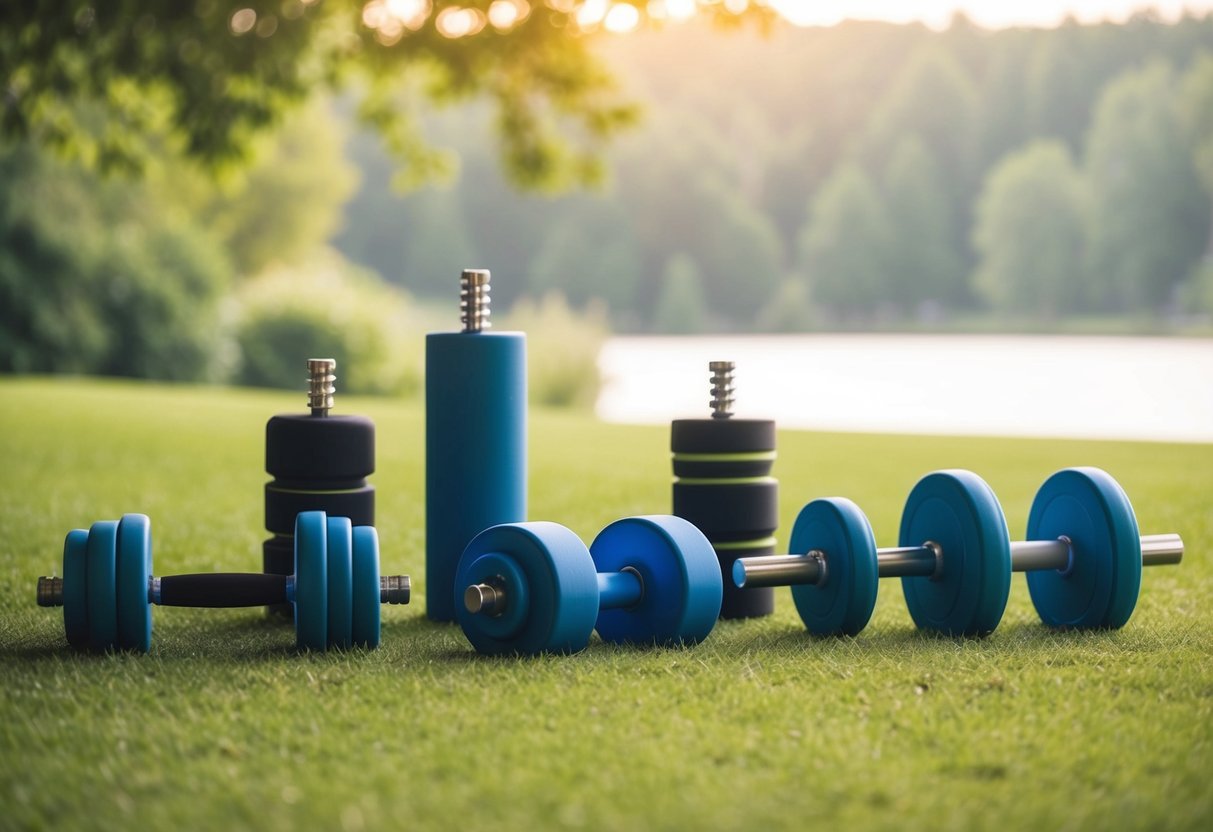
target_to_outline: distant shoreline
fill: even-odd
[[[708,416],[708,360],[736,361],[737,415],[775,418],[781,427],[852,432],[1008,436],[1213,443],[1213,339],[1174,337],[888,334],[825,334],[786,336],[624,336],[608,339],[598,359],[604,383],[595,409],[600,418],[616,423],[664,423],[673,418]]]

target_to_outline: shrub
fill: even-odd
[[[173,380],[211,380],[217,376],[224,345],[219,320],[220,299],[231,281],[231,268],[206,231],[145,203],[139,183],[101,180],[94,174],[47,157],[23,145],[0,157],[0,268],[0,371],[89,373]]]
[[[506,319],[504,328],[525,331],[527,336],[529,400],[534,403],[547,406],[590,408],[595,403],[601,382],[598,361],[599,351],[609,331],[605,306],[592,302],[581,312],[572,309],[561,292],[550,292],[538,301],[524,298],[517,302]]]
[[[321,252],[308,266],[278,268],[248,282],[237,295],[236,341],[241,355],[234,381],[247,386],[299,388],[305,376],[304,363],[310,357],[335,357],[340,391],[361,394],[413,394],[420,388],[422,338],[409,338],[411,311],[406,294],[383,283],[371,273],[353,266],[332,251]]]

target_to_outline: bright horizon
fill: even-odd
[[[785,18],[797,25],[832,26],[846,19],[880,20],[897,23],[919,21],[934,29],[945,29],[955,13],[961,12],[978,25],[988,28],[1027,26],[1053,27],[1071,16],[1084,23],[1107,20],[1122,22],[1139,11],[1154,10],[1164,19],[1173,20],[1188,12],[1205,12],[1213,10],[1213,0],[1144,2],[1137,0],[1020,0],[1013,2],[1002,0],[827,0],[766,0]]]

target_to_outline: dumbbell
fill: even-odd
[[[710,633],[720,612],[723,579],[711,544],[693,524],[676,516],[636,516],[619,520],[602,530],[588,549],[577,535],[557,523],[536,522],[496,525],[472,538],[459,560],[455,583],[457,619],[474,648],[484,654],[572,653],[585,648],[594,629],[607,642],[669,645],[698,643]]]
[[[220,608],[257,606],[282,603],[293,604],[298,647],[322,652],[328,647],[377,646],[380,639],[380,603],[407,604],[411,590],[408,576],[380,576],[378,537],[373,526],[352,526],[349,519],[314,511],[299,513],[294,526],[294,575],[255,573],[214,573],[153,577],[150,520],[143,514],[127,514],[119,521],[103,521],[69,532],[64,543],[63,576],[38,579],[37,601],[40,606],[63,606],[67,640],[72,646],[97,650],[120,649],[150,651],[152,627],[151,605]]]
[[[877,549],[868,519],[854,503],[844,498],[818,499],[805,506],[794,525],[790,543],[795,555],[744,559],[735,564],[733,578],[738,585],[791,586],[796,609],[810,633],[856,635],[867,623],[875,606],[878,578],[901,577],[904,597],[917,627],[951,635],[980,636],[995,630],[1006,608],[1012,572],[1026,572],[1032,602],[1045,625],[1062,628],[1119,628],[1129,620],[1139,593],[1142,567],[1180,563],[1184,544],[1178,534],[1140,536],[1134,512],[1125,492],[1109,474],[1097,468],[1071,468],[1054,473],[1040,488],[1031,507],[1026,540],[1011,542],[1004,514],[991,488],[972,471],[950,470],[927,474],[910,492],[901,521],[898,548]]]

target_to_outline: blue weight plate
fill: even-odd
[[[1071,468],[1054,473],[1039,489],[1030,512],[1027,533],[1028,540],[1053,540],[1065,536],[1071,541],[1071,565],[1065,570],[1037,570],[1027,573],[1028,588],[1034,605],[1045,624],[1055,627],[1092,628],[1119,628],[1127,622],[1135,606],[1140,588],[1142,564],[1138,525],[1131,504],[1121,487],[1108,473],[1096,468]]]
[[[977,474],[962,470],[946,470],[929,474],[919,481],[909,495],[902,518],[899,537],[900,546],[920,546],[931,540],[943,550],[943,566],[940,574],[932,577],[906,577],[902,579],[903,592],[913,620],[919,628],[956,636],[983,636],[995,629],[1002,617],[1009,594],[1011,567],[1009,538],[1005,517],[991,488]]]
[[[324,511],[300,512],[296,519],[295,532],[295,622],[298,648],[323,652],[327,645],[328,621],[327,562],[327,519]]]
[[[481,532],[466,547],[457,566],[454,595],[456,618],[470,642],[480,653],[533,655],[545,652],[575,652],[586,647],[598,613],[598,586],[594,565],[583,542],[567,528],[547,521],[497,525]],[[504,577],[505,613],[512,623],[503,628],[491,615],[467,612],[462,595],[468,586]]]
[[[63,562],[63,590],[64,622],[65,632],[69,645],[80,648],[86,647],[88,642],[87,561],[87,546],[89,531],[81,529],[69,531],[65,539]]]
[[[855,635],[867,625],[876,604],[878,581],[878,565],[876,545],[869,521],[856,504],[846,498],[827,498],[812,501],[802,509],[794,524],[790,540],[790,552],[801,556],[813,550],[824,552],[826,559],[826,581],[820,584],[791,586],[791,592],[797,611],[808,630],[815,635]]]
[[[372,526],[353,527],[352,576],[352,641],[355,645],[374,649],[379,646],[381,637],[380,562],[379,543],[376,529]]]
[[[464,593],[469,587],[479,583],[487,583],[503,588],[506,600],[504,608],[496,611],[492,615],[480,614],[476,615],[476,625],[481,634],[504,643],[518,635],[527,623],[531,614],[531,601],[530,582],[523,564],[511,554],[489,552],[477,556],[464,573],[456,572],[460,577],[455,581],[456,610],[464,607]]]
[[[694,525],[682,518],[664,515],[625,518],[608,525],[595,539],[589,549],[597,572],[614,573],[630,568],[638,572],[643,583],[643,594],[639,602],[628,608],[602,609],[598,615],[596,629],[604,640],[617,643],[642,643],[668,645],[697,643],[707,637],[719,616],[723,590],[720,565],[710,542]]]
[[[116,569],[117,521],[98,521],[90,527],[87,545],[87,590],[89,647],[94,650],[102,651],[118,647]]]
[[[348,648],[352,643],[352,525],[350,519],[343,517],[328,517],[327,522],[327,562],[328,644],[333,647]]]
[[[146,652],[150,651],[152,631],[152,608],[148,596],[148,583],[152,570],[152,544],[149,517],[141,514],[125,514],[117,526],[117,621],[118,645],[124,649]]]

